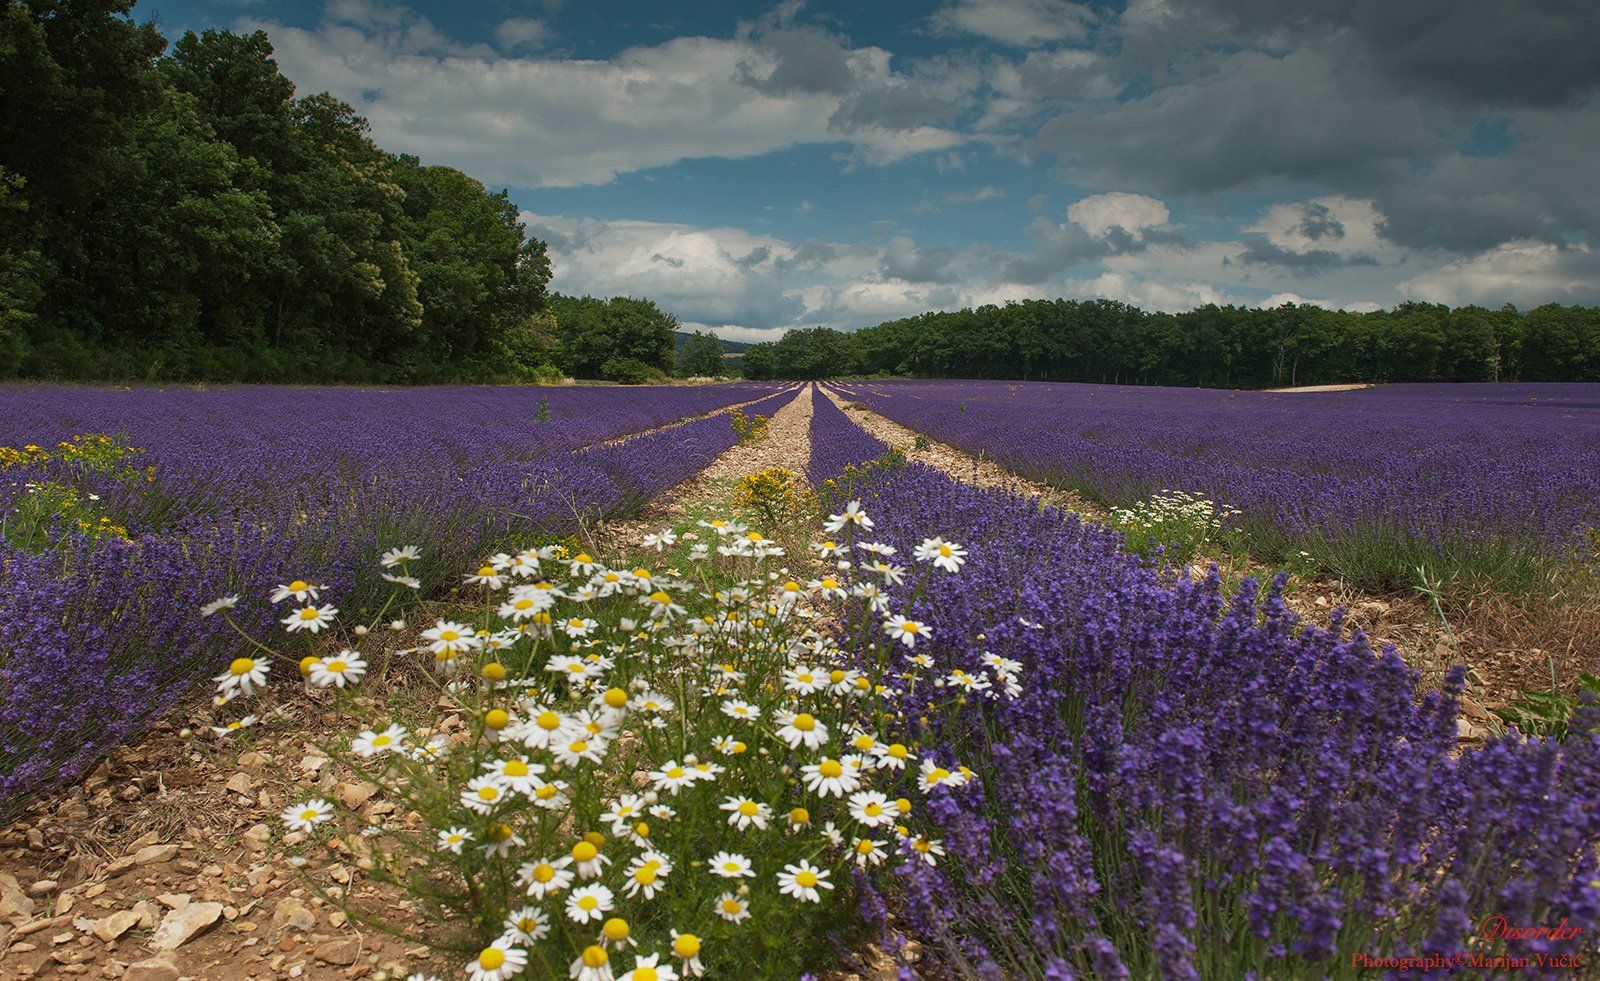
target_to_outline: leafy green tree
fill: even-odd
[[[557,363],[571,376],[585,378],[608,378],[607,365],[611,365],[610,374],[626,374],[631,379],[638,369],[626,362],[636,362],[650,372],[664,374],[671,371],[674,361],[676,318],[662,311],[651,301],[625,297],[604,299],[555,295],[552,299],[558,338]]]
[[[676,355],[677,371],[685,377],[714,377],[726,374],[723,344],[717,336],[708,332],[695,331],[684,343]]]

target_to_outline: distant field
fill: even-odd
[[[1591,537],[1600,521],[1600,384],[1505,384],[1397,385],[1338,392],[1260,392],[1008,382],[889,382],[840,386],[841,390],[891,419],[1031,477],[1079,490],[1110,506],[1126,506],[1164,489],[1196,492],[1240,512],[1238,524],[1249,548],[1272,562],[1305,552],[1320,566],[1382,590],[1415,585],[1419,566],[1437,575],[1516,579],[1547,560],[1563,560],[1594,547]]]

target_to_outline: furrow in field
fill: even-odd
[[[578,449],[588,449],[596,447],[616,445],[641,437],[694,422],[725,414],[734,409],[744,410],[762,403],[789,389],[782,389],[777,393],[764,393],[748,400],[722,405],[704,412],[665,422],[643,429],[590,443]]]
[[[1000,489],[1030,496],[1090,518],[1105,518],[1108,513],[1106,509],[1073,492],[1015,474],[989,459],[965,452],[887,418],[828,386],[822,386],[823,393],[867,432],[902,452],[909,461],[925,464],[945,472],[953,479],[980,487]],[[917,448],[918,436],[926,437],[926,448]]]
[[[604,522],[588,532],[591,542],[600,552],[621,550],[634,546],[642,535],[668,524],[697,506],[725,495],[727,485],[749,474],[776,467],[802,474],[810,455],[809,431],[815,385],[804,385],[788,401],[770,415],[766,439],[746,445],[735,444],[712,460],[706,467],[655,497],[641,509],[621,520]]]

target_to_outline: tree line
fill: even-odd
[[[0,376],[135,380],[402,381],[525,379],[557,374],[545,245],[526,236],[513,203],[459,171],[379,149],[352,108],[325,93],[300,96],[278,69],[265,33],[188,32],[170,47],[152,23],[134,23],[127,0],[5,0],[0,25]]]
[[[1391,310],[1359,313],[1292,304],[1267,309],[1209,305],[1179,314],[1151,313],[1113,300],[1034,300],[917,315],[849,333],[823,328],[796,331],[743,352],[743,373],[750,378],[808,379],[877,374],[1240,388],[1258,388],[1349,382],[1511,381],[1600,381],[1600,308],[1545,305],[1527,311],[1405,303]]]

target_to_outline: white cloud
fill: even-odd
[[[1068,217],[1092,236],[1104,237],[1118,228],[1135,240],[1142,238],[1146,231],[1166,227],[1170,217],[1169,211],[1160,200],[1143,195],[1123,192],[1112,192],[1082,198],[1067,207]]]
[[[1225,304],[1236,300],[1207,281],[1176,281],[1122,271],[1108,270],[1094,277],[1066,281],[1067,295],[1098,297],[1126,302],[1150,311],[1181,311],[1210,303]]]
[[[932,21],[936,28],[945,32],[971,34],[1013,46],[1024,47],[1067,40],[1080,40],[1086,37],[1095,19],[1093,12],[1086,6],[1064,0],[956,0],[934,14]]]
[[[1323,251],[1345,256],[1360,254],[1375,255],[1390,248],[1383,239],[1380,231],[1384,218],[1371,201],[1332,196],[1297,202],[1287,202],[1270,205],[1256,224],[1245,227],[1242,231],[1263,234],[1272,245],[1285,251],[1300,254]]]
[[[1582,244],[1564,246],[1526,239],[1502,244],[1477,255],[1456,260],[1400,283],[1396,289],[1402,297],[1455,305],[1474,303],[1497,306],[1508,302],[1527,307],[1544,303],[1589,304],[1600,303],[1600,252]]]
[[[464,169],[488,183],[535,187],[601,185],[621,174],[697,158],[750,158],[800,144],[846,144],[855,160],[878,166],[918,154],[945,152],[971,141],[973,137],[929,124],[896,126],[846,119],[840,108],[858,93],[917,87],[922,82],[892,70],[890,52],[875,48],[840,48],[838,39],[810,40],[816,50],[838,58],[840,85],[782,85],[773,80],[796,76],[794,51],[768,44],[760,32],[746,31],[734,38],[680,37],[656,45],[631,48],[603,61],[537,55],[509,56],[483,46],[458,45],[409,8],[379,5],[370,0],[336,0],[313,30],[248,19],[243,26],[269,32],[279,64],[303,91],[329,90],[369,118],[379,144]],[[502,45],[539,43],[541,23],[520,17],[499,25]],[[942,77],[926,84],[948,85]]]
[[[546,25],[538,19],[517,17],[505,20],[496,27],[496,38],[505,50],[510,51],[521,49],[535,49],[543,45],[548,32]]]

